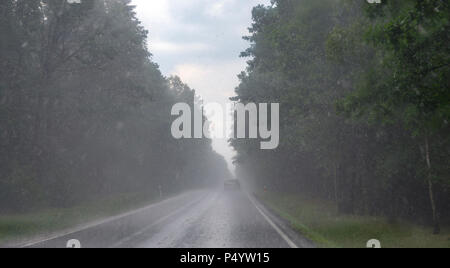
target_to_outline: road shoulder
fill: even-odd
[[[76,233],[84,231],[102,225],[118,221],[125,218],[148,210],[156,206],[160,206],[172,201],[183,198],[187,195],[196,193],[198,191],[188,191],[177,195],[168,197],[164,199],[151,201],[144,205],[144,204],[137,208],[129,210],[130,211],[114,214],[111,216],[105,217],[98,219],[93,219],[83,224],[77,224],[71,227],[65,228],[58,230],[45,232],[41,232],[41,234],[31,235],[27,237],[21,237],[14,240],[10,240],[6,241],[0,245],[0,247],[7,248],[21,248],[32,247],[35,245],[40,244],[63,237]]]
[[[290,241],[288,244],[291,242],[295,244],[297,248],[316,248],[316,245],[310,240],[306,238],[300,234],[296,231],[294,229],[291,223],[287,220],[282,217],[268,206],[265,205],[264,202],[259,199],[257,195],[249,194],[249,197],[256,207],[261,211],[263,215],[268,217],[270,221],[277,226],[284,235],[287,236]],[[296,247],[290,246],[294,249]]]

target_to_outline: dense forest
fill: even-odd
[[[166,78],[162,76],[147,47],[147,32],[137,18],[129,0],[89,0],[77,1],[55,0],[1,0],[0,5],[0,211],[7,212],[27,211],[40,208],[72,206],[86,200],[95,200],[105,195],[112,196],[116,194],[143,192],[151,194],[163,189],[165,193],[214,184],[223,176],[230,176],[225,160],[212,150],[211,141],[207,139],[191,140],[176,140],[171,136],[170,127],[172,120],[170,110],[173,104],[179,102],[193,103],[200,101],[195,92],[176,77]]]
[[[364,0],[272,0],[272,6],[259,6],[254,9],[250,36],[244,38],[252,44],[241,56],[249,58],[247,70],[239,75],[240,83],[233,100],[243,103],[281,103],[281,143],[278,149],[271,151],[259,151],[259,141],[235,139],[231,141],[238,154],[236,160],[238,174],[258,189],[312,196],[333,202],[341,214],[382,216],[392,220],[402,219],[421,224],[433,225],[435,234],[440,233],[441,225],[450,223],[450,46],[450,3],[445,0],[411,0],[397,1],[383,0],[381,4],[371,4]]]

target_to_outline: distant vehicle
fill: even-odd
[[[235,179],[232,179],[225,181],[224,186],[225,190],[239,190],[241,189],[241,185],[239,181],[240,180]]]

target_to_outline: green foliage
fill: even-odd
[[[313,194],[318,198],[332,201],[341,213],[388,216],[392,220],[399,217],[421,223],[430,222],[430,198],[427,184],[430,180],[436,199],[438,213],[446,220],[450,220],[448,187],[449,139],[448,112],[450,103],[448,29],[449,10],[447,1],[385,1],[380,5],[371,5],[364,1],[278,1],[269,7],[257,6],[253,12],[254,22],[251,29],[252,36],[244,38],[252,43],[242,56],[251,57],[246,72],[240,75],[241,82],[233,100],[244,102],[281,102],[281,145],[276,151],[264,152],[250,141],[233,140],[232,144],[238,153],[239,172],[258,188],[268,187],[273,190]],[[427,154],[431,161],[431,169],[427,162]]]
[[[382,15],[390,19],[386,22],[383,18],[371,28],[367,35],[367,39],[383,52],[380,58],[383,68],[390,71],[381,73],[377,76],[382,79],[375,81],[370,81],[370,86],[357,93],[364,96],[356,99],[356,101],[362,100],[359,105],[363,106],[384,107],[394,116],[400,117],[407,127],[420,134],[431,131],[438,131],[448,124],[448,107],[450,103],[449,82],[448,77],[450,70],[450,51],[448,46],[450,25],[450,5],[445,1],[409,1],[416,3],[402,6],[396,10],[387,9]],[[378,90],[372,90],[375,86]]]
[[[217,174],[229,175],[224,159],[218,156],[212,149],[210,140],[192,141],[178,141],[172,138],[170,131],[171,122],[170,109],[174,103],[182,102],[194,103],[195,92],[178,79],[176,84],[162,76],[147,47],[147,32],[137,18],[130,0],[84,0],[79,3],[71,4],[64,0],[4,0],[0,5],[0,210],[15,211],[52,206],[64,207],[73,205],[94,197],[144,191],[158,191],[160,185],[166,193],[216,183]],[[199,163],[208,163],[208,167],[198,168]]]

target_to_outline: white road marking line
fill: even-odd
[[[170,198],[160,202],[149,205],[149,206],[138,209],[113,217],[103,220],[92,223],[79,228],[74,229],[70,231],[64,232],[41,240],[19,245],[16,247],[24,248],[31,247],[43,243],[70,235],[92,228],[105,224],[113,222],[144,211],[156,206],[158,206],[182,197],[190,193],[186,193],[172,198]]]
[[[118,248],[123,244],[141,235],[150,229],[159,224],[160,224],[168,219],[173,216],[179,213],[188,207],[192,206],[193,205],[203,199],[206,198],[206,195],[200,198],[195,200],[195,201],[189,203],[185,206],[184,206],[161,218],[155,222],[136,232],[122,239],[118,242],[112,245],[110,248]]]
[[[250,195],[250,194],[247,193],[247,196],[251,202],[259,212],[265,219],[276,231],[285,241],[290,247],[294,249],[298,249],[298,247],[282,230],[265,214],[262,209],[259,208],[259,207]]]
[[[85,227],[44,239],[36,242],[32,242],[21,246],[22,247],[29,247],[57,239],[79,232],[95,227],[115,221],[135,214],[149,209],[155,206],[163,204],[175,199],[181,198],[181,197],[187,194],[176,197],[139,209],[114,217],[85,226]],[[180,212],[186,208],[196,203],[205,197],[204,195],[203,197],[198,199],[160,219],[154,223],[120,241],[111,247],[116,247],[142,234],[151,228],[163,222],[169,218]],[[291,248],[299,248],[258,206],[251,196],[247,192],[247,196],[252,204],[253,204],[258,211],[271,226],[285,241]]]

